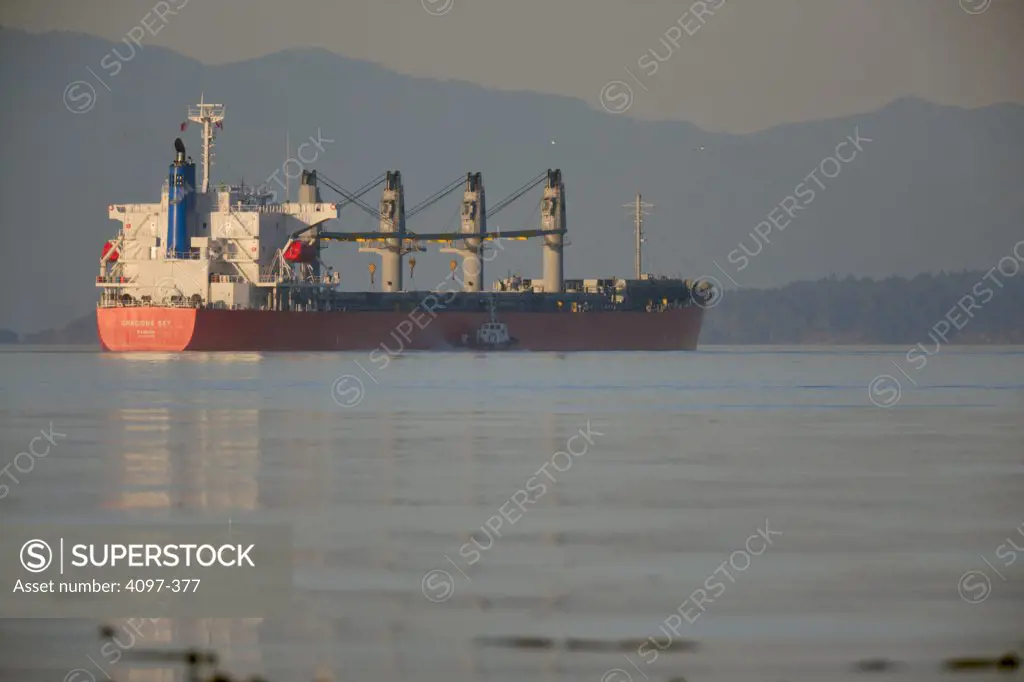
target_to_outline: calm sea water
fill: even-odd
[[[1024,652],[1024,550],[1007,566],[1006,540],[1024,548],[1024,348],[944,348],[919,369],[905,361],[906,348],[709,348],[689,354],[406,354],[382,369],[361,354],[231,354],[119,355],[68,349],[8,349],[0,352],[0,467],[8,464],[43,427],[68,435],[11,488],[0,504],[0,522],[238,519],[289,523],[294,530],[294,586],[303,602],[294,612],[247,620],[160,620],[144,626],[134,649],[198,645],[218,649],[229,672],[297,682],[320,676],[341,680],[591,681],[834,680],[854,679],[935,680],[944,657]],[[0,620],[0,680],[168,682],[182,678],[180,669],[110,660],[101,652],[95,622],[51,620]],[[636,647],[648,635],[666,643],[661,627],[681,607],[698,618],[676,629],[696,649],[641,656]],[[493,534],[481,529],[545,465],[545,494]],[[698,612],[688,598],[730,559],[713,598]],[[852,667],[868,658],[899,662],[894,670],[869,675]],[[570,444],[581,456],[567,461],[555,456],[581,428],[591,434]],[[459,551],[473,536],[484,549],[472,565]],[[553,647],[517,647],[515,637],[551,638]],[[768,525],[772,544],[747,543]],[[957,680],[989,679],[993,673],[956,675]]]

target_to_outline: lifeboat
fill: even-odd
[[[119,257],[119,253],[113,242],[107,241],[104,245],[101,257],[107,258],[107,262],[117,262]]]
[[[317,261],[317,250],[314,245],[298,241],[292,241],[284,251],[282,255],[285,260],[292,263],[313,263]]]

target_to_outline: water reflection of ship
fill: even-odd
[[[204,641],[200,648],[147,650],[144,643],[125,654],[133,666],[131,682],[144,665],[186,670],[187,682],[285,682],[342,680],[347,646],[330,637],[337,632],[337,605],[329,594],[313,592],[307,614],[289,614],[287,630],[277,621],[268,621],[260,631],[261,646],[278,649],[279,656],[267,659],[260,677],[246,677],[231,670],[236,661],[226,659],[232,643]],[[346,500],[354,507],[372,506],[394,511],[411,504],[425,504],[431,500],[409,497],[418,491],[403,470],[402,461],[417,448],[423,434],[407,426],[408,413],[398,412],[374,416],[368,424],[374,445],[364,453],[367,481],[359,484],[358,498]],[[454,499],[485,519],[491,505],[481,461],[494,446],[486,410],[469,410],[465,424],[452,439],[451,459],[453,476],[433,491],[442,499]],[[375,596],[372,616],[361,619],[357,645],[364,646],[374,639],[381,644],[370,679],[406,679],[417,664],[407,657],[407,629],[418,620],[402,590]],[[336,454],[325,450],[279,485],[261,485],[261,501],[276,507],[289,501],[324,521],[338,502],[321,492],[338,488],[330,466]],[[345,564],[348,571],[365,567],[392,576],[403,570],[403,527],[398,516],[379,515],[383,522],[372,532],[372,545],[359,553],[360,564]],[[328,578],[338,568],[329,561],[351,539],[352,527],[319,528],[314,522],[303,535],[319,537],[321,543],[302,548],[304,568]],[[488,624],[517,610],[510,599],[471,590],[468,581],[459,586],[459,597]],[[463,674],[460,679],[476,681],[487,679],[487,650],[481,650],[472,637],[459,637],[452,651]],[[541,569],[537,576],[540,615],[549,619],[560,610],[564,597],[559,579]],[[543,437],[538,442],[538,453],[563,449],[568,421],[556,415],[546,415],[541,423]],[[540,654],[531,676],[541,682],[560,680],[564,654],[554,649]],[[540,543],[547,552],[558,551],[559,533],[540,529]],[[467,541],[464,529],[458,524],[439,529],[452,534],[451,543],[457,546]],[[561,508],[563,492],[553,486],[546,503]],[[145,682],[172,682],[165,678],[146,678]],[[264,414],[263,431],[273,421]],[[317,669],[313,676],[299,670]],[[161,641],[159,647],[171,646],[171,642]],[[290,642],[295,648],[282,654]],[[305,656],[308,663],[296,665]]]
[[[228,406],[218,408],[183,411],[162,407],[137,406],[118,409],[110,414],[110,423],[116,426],[110,438],[119,455],[111,461],[118,463],[107,479],[113,484],[103,493],[103,506],[129,514],[166,513],[176,515],[183,511],[226,519],[250,513],[257,508],[260,495],[258,476],[261,469],[261,410]],[[257,669],[263,666],[259,641],[262,618],[227,619],[151,617],[115,623],[114,650],[119,651],[138,646],[170,646],[182,642],[203,642],[205,646],[228,652],[233,668]],[[146,666],[133,667],[124,674],[129,682],[169,682],[177,678],[174,668],[179,660],[165,656],[164,660],[150,660]],[[148,374],[171,379],[180,369],[180,358],[168,355],[146,358]],[[207,354],[192,357],[207,377],[218,375],[217,366],[236,365],[240,358]],[[214,389],[200,389],[189,398],[195,404],[214,404],[223,397]]]

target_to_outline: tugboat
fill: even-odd
[[[510,336],[507,325],[497,319],[496,302],[493,295],[489,299],[490,320],[482,324],[475,332],[475,336],[471,338],[469,334],[462,334],[462,346],[476,350],[506,350],[517,344],[517,340]]]

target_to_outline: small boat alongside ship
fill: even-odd
[[[497,319],[496,305],[493,298],[490,302],[490,319],[479,327],[471,338],[470,334],[462,334],[462,346],[476,350],[491,351],[511,349],[517,344],[517,340],[509,334],[508,326]]]

